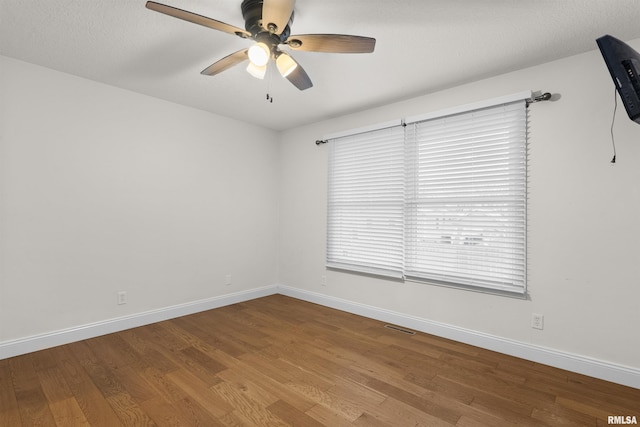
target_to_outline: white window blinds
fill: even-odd
[[[519,295],[526,294],[526,136],[527,124],[526,103],[523,99],[408,124],[331,139],[329,168],[327,266],[331,267]]]
[[[404,248],[403,242],[404,236],[404,130],[401,125],[389,128],[332,139],[330,145],[330,165],[328,189],[328,217],[327,266],[375,274],[402,277]]]
[[[405,275],[409,277],[523,294],[525,290],[526,262],[526,106],[523,100],[515,102],[412,124],[407,127],[407,187],[405,211],[406,217],[406,244]]]

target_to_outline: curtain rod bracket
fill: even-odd
[[[327,140],[317,140],[316,139],[315,144],[318,146],[322,144],[325,144],[329,141]]]
[[[542,101],[547,101],[551,99],[552,95],[548,92],[547,92],[540,95],[525,99],[527,108],[530,104]]]

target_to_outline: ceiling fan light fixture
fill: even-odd
[[[276,65],[282,77],[286,77],[294,71],[298,65],[288,54],[284,53],[280,53],[276,60]]]
[[[265,43],[259,42],[249,48],[248,52],[248,56],[251,63],[258,67],[264,66],[268,63],[271,53],[269,48]]]
[[[253,62],[249,62],[246,71],[254,77],[258,78],[259,79],[264,79],[267,69],[267,65],[259,66],[255,65]]]

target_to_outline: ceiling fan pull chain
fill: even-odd
[[[267,89],[266,98],[269,103],[273,103],[273,97],[269,94],[271,87],[273,73],[271,73],[269,67],[267,70],[267,79],[266,77]]]

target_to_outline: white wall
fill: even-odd
[[[268,285],[277,283],[277,256],[278,134],[267,130],[0,56],[0,244],[0,343],[9,341]],[[127,291],[128,304],[116,305],[116,292]],[[232,274],[232,286],[225,286],[225,275]]]
[[[512,341],[624,367],[640,368],[640,251],[637,244],[640,238],[640,126],[630,121],[619,104],[615,128],[618,157],[615,165],[610,164],[612,146],[609,131],[614,106],[613,85],[599,52],[595,51],[360,113],[290,130],[283,134],[281,154],[280,282],[299,290],[403,314]],[[417,283],[401,283],[348,273],[324,270],[326,219],[327,145],[317,147],[313,142],[326,134],[417,114],[425,113],[523,91],[550,91],[559,100],[534,104],[530,108],[529,224],[528,263],[530,300],[521,300]],[[535,330],[530,327],[532,312],[545,315],[545,330]],[[327,286],[321,286],[321,275],[327,275]],[[631,45],[640,51],[640,40]]]

